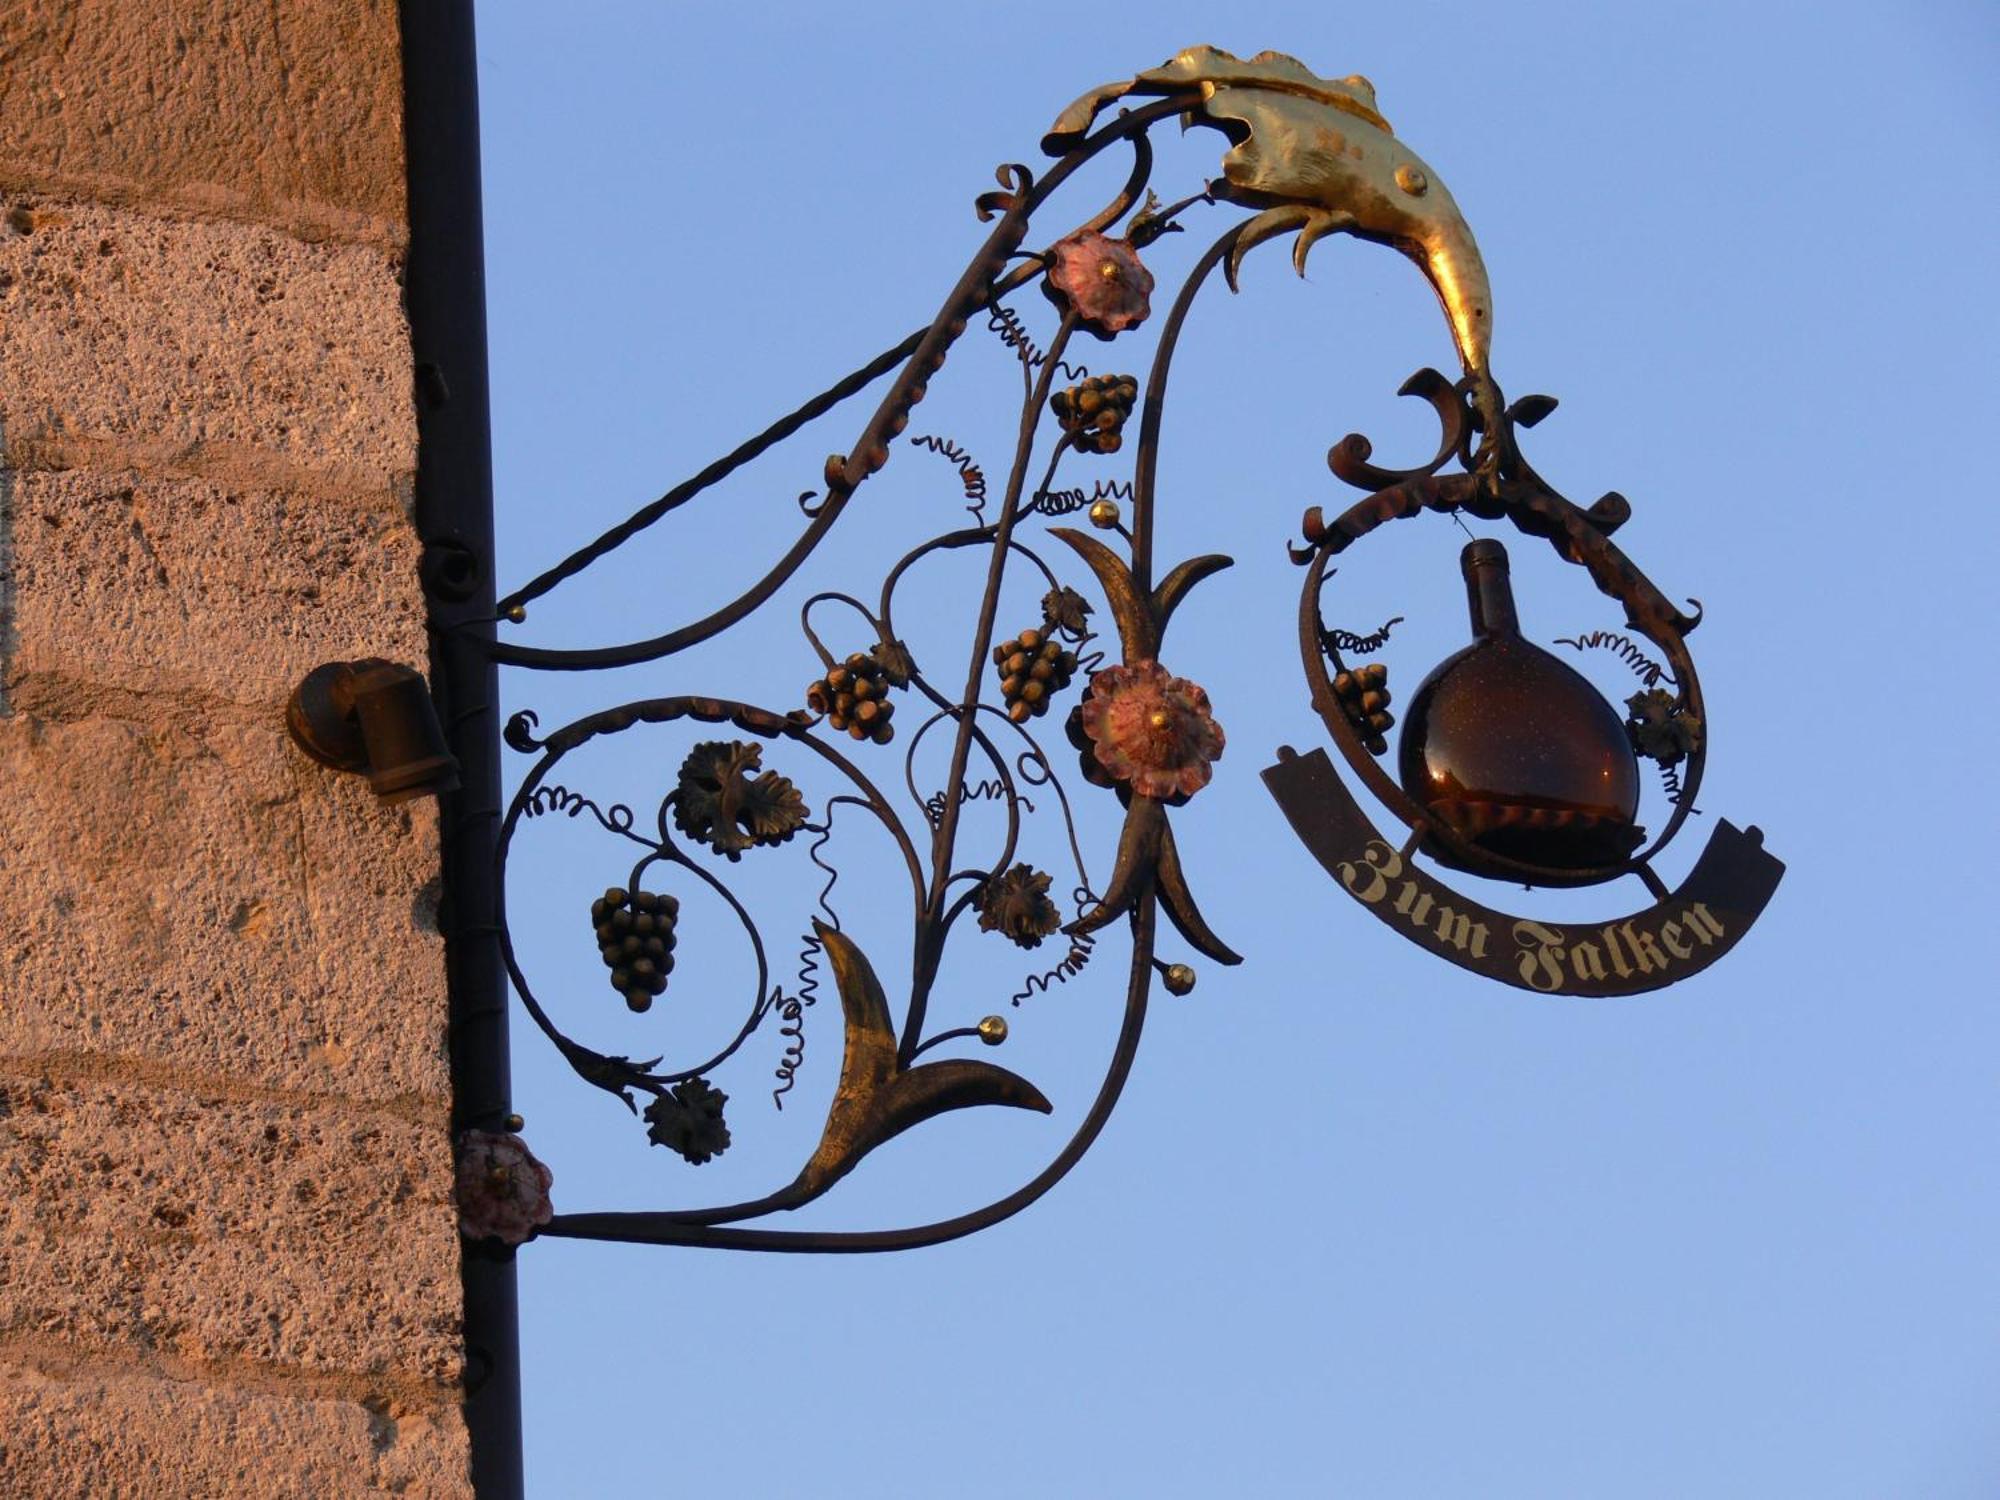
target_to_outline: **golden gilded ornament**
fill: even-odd
[[[1210,45],[1187,49],[1159,67],[1091,91],[1063,111],[1042,144],[1056,155],[1080,141],[1099,112],[1125,95],[1194,95],[1199,100],[1183,119],[1225,130],[1234,143],[1224,157],[1219,196],[1264,210],[1246,229],[1231,259],[1231,280],[1243,254],[1263,240],[1297,229],[1294,262],[1302,275],[1311,244],[1328,233],[1344,232],[1396,248],[1418,264],[1439,295],[1466,372],[1484,381],[1488,370],[1492,312],[1490,283],[1474,237],[1451,195],[1433,171],[1397,137],[1377,107],[1373,86],[1360,74],[1337,80],[1321,78],[1294,58],[1268,50],[1245,60]]]

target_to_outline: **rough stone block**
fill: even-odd
[[[381,655],[423,668],[429,654],[416,578],[421,545],[399,506],[384,493],[374,504],[201,480],[160,480],[135,470],[18,473],[0,492],[13,542],[14,638],[8,675],[50,673],[131,690],[192,689],[238,702],[281,703],[301,678],[322,661]]]
[[[149,202],[275,221],[303,233],[399,241],[405,216],[399,31],[393,0],[181,0],[168,6],[120,0],[9,0],[0,41],[0,185],[47,189],[112,201]]]
[[[105,1500],[109,1497],[202,1497],[206,1500],[333,1500],[394,1493],[416,1500],[461,1500],[471,1494],[462,1424],[453,1410],[415,1406],[384,1396],[355,1399],[222,1387],[161,1378],[138,1371],[48,1371],[0,1363],[0,1498],[18,1500]]]
[[[17,694],[17,712],[0,726],[0,983],[0,1055],[95,1054],[289,1090],[370,1099],[445,1099],[445,976],[435,920],[436,821],[434,803],[380,804],[361,779],[323,771],[288,744],[276,706],[257,714],[173,697],[96,705],[85,689],[41,704],[49,684],[31,679]]]
[[[396,257],[372,246],[307,244],[260,226],[178,220],[85,204],[15,199],[0,208],[0,427],[9,466],[33,466],[37,449],[80,439],[124,443],[150,457],[231,447],[268,455],[305,471],[336,475],[362,489],[389,488],[414,470],[415,432],[410,353]]]
[[[375,1112],[101,1081],[25,1076],[9,1068],[0,1079],[0,1337],[211,1364],[246,1360],[300,1371],[360,1373],[445,1384],[460,1376],[460,1298],[450,1142],[442,1119],[416,1123]]]

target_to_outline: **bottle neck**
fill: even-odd
[[[1461,554],[1461,567],[1466,584],[1471,627],[1475,638],[1520,635],[1519,624],[1511,588],[1508,557],[1502,544],[1489,538],[1470,543]]]

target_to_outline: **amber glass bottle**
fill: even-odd
[[[1511,588],[1507,552],[1499,542],[1484,538],[1467,545],[1462,555],[1474,641],[1432,670],[1408,703],[1399,750],[1399,779],[1411,798],[1477,848],[1522,862],[1560,870],[1583,870],[1622,862],[1644,838],[1635,823],[1639,786],[1637,761],[1620,714],[1577,671],[1521,636]]]

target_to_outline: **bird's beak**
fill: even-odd
[[[1484,379],[1488,375],[1493,311],[1491,288],[1484,262],[1471,230],[1448,189],[1434,172],[1399,140],[1389,136],[1384,160],[1356,196],[1354,234],[1392,246],[1416,262],[1438,295],[1466,374]]]
[[[1462,363],[1468,375],[1485,378],[1489,366],[1492,311],[1491,291],[1483,261],[1468,227],[1454,212],[1449,219],[1432,225],[1422,240],[1404,250],[1419,264],[1440,298]]]

